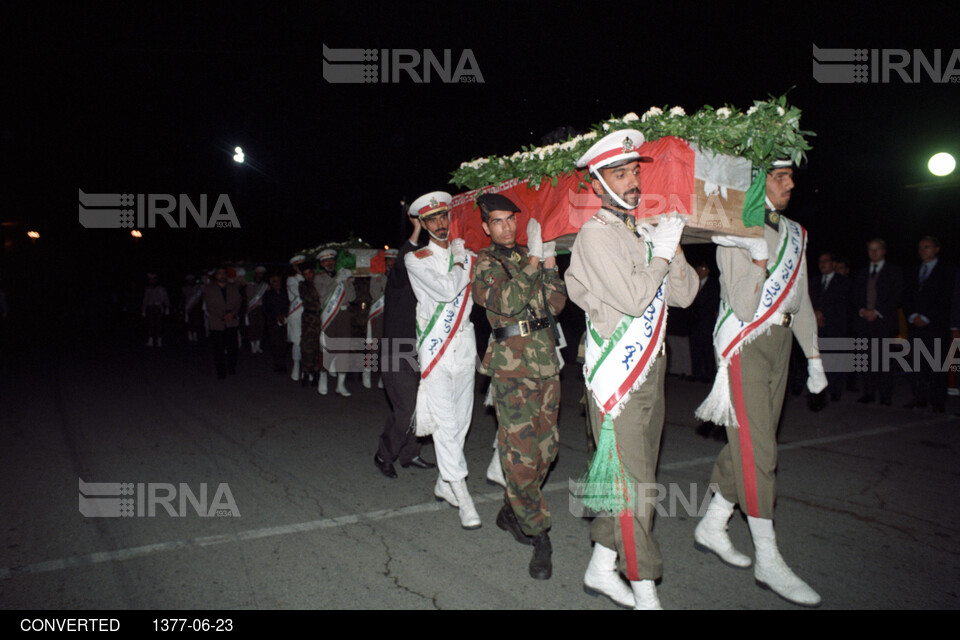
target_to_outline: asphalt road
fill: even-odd
[[[502,491],[485,481],[495,421],[478,398],[466,450],[471,475],[468,481],[484,525],[477,531],[461,530],[456,511],[432,498],[435,472],[398,468],[398,480],[383,478],[371,461],[388,409],[384,392],[349,381],[353,397],[321,396],[271,371],[268,355],[242,354],[238,374],[218,382],[207,346],[170,340],[162,351],[100,338],[82,346],[14,349],[0,360],[0,465],[3,544],[0,548],[0,607],[7,609],[617,609],[609,600],[585,594],[581,579],[590,556],[589,521],[571,514],[567,483],[585,470],[587,448],[575,366],[565,369],[560,455],[545,487],[553,515],[554,574],[550,581],[534,581],[526,574],[530,552],[494,525]],[[960,498],[960,425],[958,400],[951,397],[946,415],[899,409],[908,398],[904,381],[899,382],[893,408],[856,404],[854,394],[814,415],[799,398],[789,397],[781,427],[776,526],[780,548],[787,562],[823,596],[823,609],[956,609],[960,603]],[[666,561],[659,596],[666,609],[796,609],[754,583],[751,570],[736,570],[692,548],[696,517],[678,501],[674,512],[657,518],[655,529]],[[698,507],[703,503],[713,459],[722,443],[696,435],[693,410],[708,391],[707,385],[667,378],[668,413],[658,478]],[[131,495],[143,515],[86,518],[78,509],[79,482],[142,484],[144,495]],[[199,499],[206,484],[208,508],[219,488],[226,515],[199,516],[180,484]],[[753,552],[745,519],[737,514],[729,526],[734,543],[749,555]],[[161,505],[148,515],[149,490],[163,497],[166,483],[175,489],[171,516]],[[432,444],[423,453],[433,460]]]

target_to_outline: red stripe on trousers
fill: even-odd
[[[640,580],[637,562],[636,543],[634,536],[634,524],[633,515],[630,510],[625,510],[619,517],[620,524],[623,543],[624,557],[626,565],[628,580],[635,582]]]
[[[738,430],[744,490],[748,516],[759,517],[756,471],[751,435],[743,393],[742,373],[740,363],[741,354],[739,353],[732,357],[730,364],[730,375],[732,387],[732,393],[736,416],[739,426]]]

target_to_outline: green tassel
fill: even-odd
[[[607,414],[604,416],[596,451],[590,463],[588,471],[581,480],[581,501],[584,506],[596,512],[610,512],[621,515],[628,507],[628,493],[627,474],[619,458],[612,418]]]

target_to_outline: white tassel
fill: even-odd
[[[695,417],[703,421],[727,427],[737,428],[738,424],[736,419],[735,410],[732,403],[729,379],[728,362],[721,361],[713,387],[707,397],[695,412]]]

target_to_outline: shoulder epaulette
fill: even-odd
[[[418,259],[422,259],[428,257],[432,255],[432,251],[428,248],[423,248],[413,253]]]

